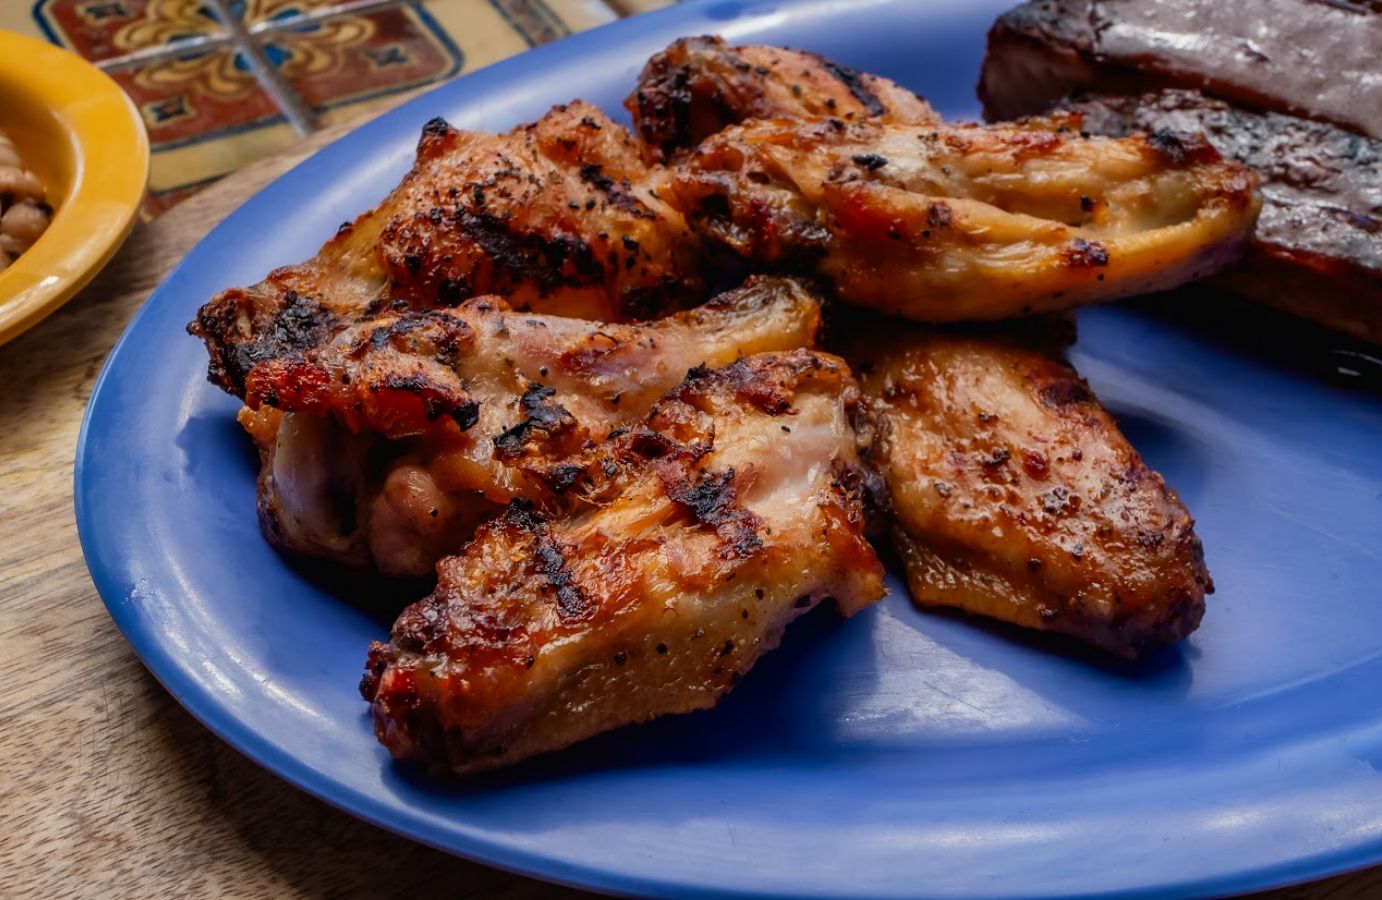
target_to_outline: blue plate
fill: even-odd
[[[1231,892],[1296,881],[1382,860],[1382,467],[1382,399],[1328,383],[1249,341],[1257,313],[1237,308],[1224,329],[1128,306],[1085,313],[1075,360],[1139,446],[1194,511],[1218,587],[1200,632],[1181,647],[1136,667],[1118,666],[1036,637],[914,610],[903,591],[851,621],[814,613],[717,709],[622,731],[495,777],[459,784],[433,781],[388,761],[356,690],[367,642],[387,633],[387,601],[330,586],[273,553],[255,527],[253,452],[232,418],[238,404],[204,382],[205,352],[182,329],[198,305],[220,288],[254,281],[272,267],[307,257],[342,222],[387,193],[408,167],[421,124],[437,113],[466,128],[498,129],[538,116],[551,103],[582,96],[615,111],[647,56],[679,35],[703,33],[812,48],[903,81],[951,115],[976,115],[972,92],[986,28],[1007,1],[818,0],[800,3],[699,2],[588,33],[466,77],[375,121],[308,160],[244,205],[196,248],[151,298],[110,357],[89,408],[77,457],[76,510],[88,565],[112,616],[155,675],[198,719],[255,760],[318,797],[389,829],[470,858],[548,879],[612,891],[675,894],[1016,896]],[[1218,299],[1178,301],[1213,312]]]

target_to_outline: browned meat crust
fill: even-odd
[[[861,315],[844,331],[843,350],[866,374],[862,380],[874,403],[865,444],[887,487],[893,508],[892,533],[918,603],[950,606],[1036,628],[1059,631],[1127,656],[1182,638],[1198,625],[1209,580],[1188,513],[1141,460],[1060,354],[1073,337],[1072,321],[1059,315],[1026,320],[1021,328],[953,330],[925,329]],[[780,92],[752,92],[751,82],[766,77],[734,68],[738,91],[721,94],[716,109],[728,125],[751,116],[820,119]],[[1032,512],[1052,520],[1049,528],[1014,501],[1011,485],[996,499],[992,493],[1006,480],[1025,478],[1051,492],[1053,513],[1044,504]],[[695,83],[699,64],[718,76],[726,67],[708,52],[686,59],[682,78]],[[1025,530],[996,539],[982,524],[1016,517]],[[1094,531],[1082,572],[1071,572],[1071,546]],[[1158,139],[1168,153],[1196,146],[1173,135]],[[783,52],[768,48],[720,49],[727,54],[753,50],[759,60]],[[1009,473],[997,447],[1023,465]],[[1098,585],[1077,587],[1079,578],[1094,572]],[[1020,416],[1000,423],[999,410],[1020,410]],[[1075,485],[1090,492],[1084,512]],[[943,476],[947,498],[932,493]],[[983,453],[989,455],[975,467],[964,463]],[[1164,543],[1170,530],[1174,551]],[[977,450],[972,439],[989,441]]]
[[[1274,113],[1251,113],[1191,91],[1169,91],[1128,97],[1092,96],[1064,101],[1059,108],[1080,114],[1086,130],[1118,136],[1133,133],[1200,133],[1222,153],[1252,166],[1262,177],[1263,208],[1243,262],[1219,276],[1217,281],[1240,293],[1376,343],[1382,343],[1382,140],[1361,136],[1327,124]]]
[[[753,118],[789,118],[816,119],[834,116],[846,121],[870,117],[910,124],[938,123],[940,118],[923,99],[885,78],[852,69],[817,54],[761,45],[731,47],[720,37],[706,36],[680,39],[648,60],[634,92],[624,101],[652,161],[674,160],[703,140],[729,126]]]
[[[645,415],[652,404],[697,365],[723,366],[746,354],[811,346],[821,325],[819,304],[800,282],[783,278],[757,277],[701,307],[649,323],[615,324],[515,312],[497,298],[477,298],[450,309],[391,314],[351,326],[318,347],[265,361],[249,374],[244,421],[261,449],[260,510],[266,533],[279,547],[391,574],[426,575],[441,557],[458,549],[479,522],[516,497],[543,504],[577,487],[581,472],[570,458]]]
[[[809,266],[832,284],[843,300],[900,316],[932,322],[994,319],[1062,309],[1172,287],[1215,271],[1236,258],[1260,204],[1250,170],[1200,140],[1181,136],[1109,138],[1077,134],[1065,120],[1031,121],[1015,126],[907,126],[873,121],[797,121],[753,120],[708,138],[678,170],[676,200],[698,231],[759,265]]]
[[[515,308],[614,321],[650,317],[701,298],[699,246],[678,212],[659,197],[657,176],[642,163],[639,144],[630,133],[589,104],[578,101],[555,108],[538,121],[501,135],[457,131],[438,118],[424,128],[413,170],[379,206],[346,225],[309,261],[277,270],[257,285],[225,291],[203,306],[188,330],[205,340],[210,357],[209,378],[229,392],[243,396],[246,378],[257,363],[316,345],[356,321],[390,312],[451,307],[472,296],[501,293]]]
[[[800,352],[755,355],[716,371],[696,370],[635,428],[592,450],[585,459],[592,478],[566,511],[543,516],[521,502],[480,530],[463,552],[440,563],[437,591],[399,616],[389,643],[372,646],[361,690],[372,706],[377,735],[395,756],[466,774],[562,747],[620,725],[711,706],[779,639],[786,625],[828,596],[849,614],[882,596],[882,568],[863,534],[864,475],[858,464],[850,418],[857,413],[858,391],[843,362],[827,355]]]
[[[882,596],[882,568],[866,538],[866,500],[882,496],[859,447],[890,481],[896,540],[917,598],[1068,634],[1128,656],[1179,639],[1196,627],[1210,583],[1189,516],[1051,348],[897,327],[850,352],[870,365],[867,403],[842,359],[811,351],[757,352],[812,343],[820,320],[817,304],[799,284],[765,277],[706,307],[643,326],[555,317],[585,315],[620,321],[677,306],[701,291],[702,246],[677,208],[694,209],[699,230],[763,265],[808,262],[848,299],[926,319],[985,318],[1057,308],[1179,282],[1230,255],[1255,214],[1252,179],[1205,144],[1180,136],[1112,140],[1074,136],[1067,119],[990,129],[939,124],[923,101],[890,83],[810,55],[701,40],[680,42],[651,63],[632,107],[657,159],[676,154],[700,134],[757,114],[817,118],[744,123],[708,138],[675,179],[645,162],[630,134],[580,102],[499,137],[457,132],[439,120],[426,127],[413,171],[382,205],[344,228],[314,259],[213,299],[189,328],[208,342],[212,380],[247,399],[242,421],[264,454],[260,501],[267,532],[284,547],[400,573],[416,574],[439,557],[437,591],[399,616],[388,644],[372,644],[362,685],[380,739],[396,757],[466,774],[554,750],[619,725],[714,705],[803,612],[831,596],[848,615]]]
[[[880,424],[868,458],[890,486],[894,543],[905,565],[912,596],[917,603],[952,607],[1033,628],[1063,633],[1127,657],[1181,640],[1198,626],[1212,585],[1190,515],[1158,474],[1149,469],[1075,371],[1049,345],[999,333],[968,334],[877,324],[846,344]]]
[[[1382,138],[1382,83],[1377,58],[1382,44],[1382,5],[1373,0],[1257,0],[1251,3],[1216,0],[1032,0],[1001,16],[991,29],[978,91],[989,120],[1005,120],[1036,114],[1070,92],[1135,93],[1164,88],[1193,88],[1245,106],[1323,120],[1375,138]]]

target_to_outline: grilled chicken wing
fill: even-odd
[[[704,141],[679,170],[676,199],[697,230],[759,264],[809,266],[828,279],[845,301],[904,317],[933,322],[992,319],[1056,310],[1171,287],[1213,271],[1236,258],[1259,206],[1253,174],[1238,162],[1226,161],[1202,139],[1174,136],[1082,137],[1056,119],[1013,126],[914,126],[834,119],[822,121],[763,120],[732,127]]]
[[[943,605],[1032,627],[1060,631],[1124,655],[1177,640],[1197,626],[1210,582],[1188,513],[1155,473],[1149,471],[1061,354],[1073,330],[1063,318],[1031,319],[1005,329],[928,329],[864,316],[847,326],[842,350],[865,373],[861,379],[873,406],[878,436],[868,453],[886,484],[893,508],[892,532],[917,603]],[[792,70],[770,60],[793,61],[791,52],[768,47],[730,48],[672,46],[664,55],[679,59],[678,82],[690,85],[725,80],[735,88],[714,93],[713,110],[726,126],[754,117],[821,119],[822,115],[776,87],[774,77],[743,69],[735,60],[749,57],[771,72]],[[693,94],[683,93],[658,105],[664,120],[687,120],[693,116],[670,105],[695,106]],[[665,80],[666,65],[649,64],[636,96],[647,97]],[[691,149],[681,143],[662,147],[669,154]]]
[[[1197,628],[1212,585],[1191,517],[1160,475],[1149,469],[1078,375],[1049,348],[1014,335],[967,335],[892,325],[885,340],[876,328],[849,341],[849,355],[859,364],[860,380],[880,422],[869,459],[889,484],[895,544],[905,565],[913,599],[922,604],[954,607],[1028,627],[1064,633],[1127,657],[1173,643]]]
[[[762,276],[691,311],[644,324],[610,324],[512,311],[498,298],[476,298],[450,310],[429,310],[390,315],[352,326],[319,347],[265,361],[250,373],[243,421],[261,449],[260,514],[266,533],[282,548],[395,575],[428,575],[438,559],[460,547],[477,525],[517,496],[543,504],[569,490],[581,474],[571,457],[642,416],[695,365],[722,366],[745,354],[811,346],[820,327],[820,305],[798,281]]]
[[[514,308],[608,320],[647,318],[700,297],[698,244],[679,213],[660,198],[657,177],[642,163],[638,141],[592,105],[575,101],[502,135],[457,131],[438,118],[424,128],[413,169],[380,205],[343,227],[310,261],[276,270],[256,286],[226,290],[203,306],[188,330],[205,340],[211,358],[209,378],[231,393],[243,395],[245,378],[257,363],[318,344],[357,321],[394,311],[452,307],[468,297],[500,293]]]
[[[623,724],[712,706],[779,638],[788,623],[828,596],[848,615],[882,596],[881,566],[862,532],[863,483],[850,418],[856,414],[857,389],[843,362],[831,356],[798,351],[755,355],[715,371],[698,370],[657,404],[642,423],[587,454],[588,482],[562,513],[544,516],[520,502],[481,530],[460,555],[441,562],[436,593],[405,611],[395,624],[390,643],[372,646],[361,693],[371,702],[377,735],[395,756],[465,773],[502,765],[564,746]]]
[[[753,118],[819,119],[832,116],[846,121],[871,117],[910,124],[933,124],[942,121],[925,100],[887,79],[852,69],[817,54],[761,45],[732,47],[717,36],[682,38],[648,60],[635,90],[625,101],[651,162],[676,160],[703,140],[729,126]]]

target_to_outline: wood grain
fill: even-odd
[[[5,688],[0,704],[0,896],[280,897],[444,895],[509,898],[580,895],[460,860],[375,829],[300,792],[240,756],[184,712],[146,671],[116,630],[94,590],[78,546],[72,506],[72,465],[81,415],[101,363],[130,318],[177,261],[217,222],[268,181],[341,132],[337,129],[315,135],[290,153],[261,162],[217,184],[136,232],[102,276],[57,314],[0,350],[0,679]],[[1265,895],[1276,898],[1382,896],[1382,868]]]

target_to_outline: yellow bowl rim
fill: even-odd
[[[6,342],[41,321],[84,287],[116,252],[132,228],[148,182],[150,150],[142,118],[129,97],[110,77],[77,55],[46,42],[0,30],[0,85],[15,86],[54,114],[72,146],[75,168],[70,188],[43,235],[0,274],[0,343]]]

